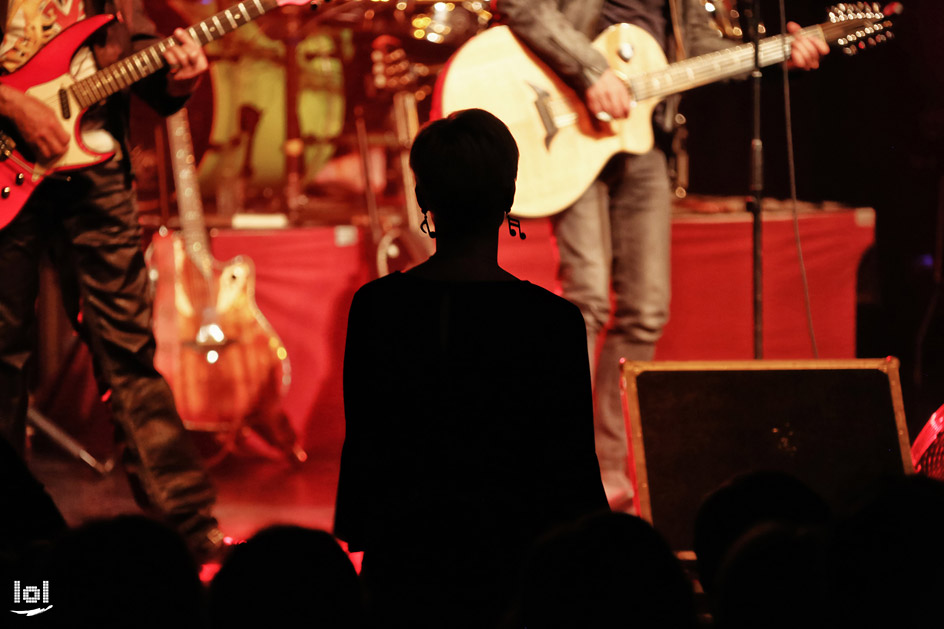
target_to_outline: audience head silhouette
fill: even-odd
[[[713,594],[713,612],[717,629],[794,629],[801,627],[806,629],[842,625],[828,620],[823,613],[826,603],[824,590],[821,537],[817,532],[805,530],[794,525],[775,522],[768,522],[752,528],[732,545],[718,571]]]
[[[836,618],[832,626],[913,628],[939,626],[941,622],[941,592],[944,588],[944,548],[940,543],[941,532],[944,528],[944,482],[920,476],[888,478],[874,487],[864,504],[838,524],[831,541],[830,562],[832,566],[830,601],[836,608]]]
[[[66,534],[54,547],[48,564],[42,573],[54,589],[52,600],[54,608],[40,618],[50,626],[116,628],[133,627],[152,628],[195,628],[205,626],[203,589],[198,577],[197,568],[184,542],[174,530],[143,516],[129,515],[86,524]]]
[[[447,117],[427,124],[415,138],[410,155],[410,164],[415,174],[417,199],[424,213],[432,212],[438,239],[494,233],[513,204],[518,162],[518,148],[508,128],[493,115],[478,108],[453,113]]]
[[[525,569],[522,582],[520,612],[522,625],[536,629],[550,629],[578,627],[635,627],[651,629],[691,629],[695,622],[692,590],[681,566],[666,542],[648,523],[637,517],[621,513],[600,513],[586,518],[549,536],[536,546]]]
[[[724,557],[739,538],[756,526],[767,523],[783,523],[800,528],[826,525],[830,516],[829,507],[819,495],[798,479],[786,473],[775,471],[758,471],[737,476],[713,492],[700,506],[694,526],[694,544],[701,584],[709,595],[713,593],[717,574]]]
[[[256,626],[315,626],[333,629],[360,627],[362,598],[359,582],[353,565],[333,537],[326,532],[292,525],[281,525],[267,528],[257,533],[247,541],[234,547],[210,586],[210,611],[213,627]]]

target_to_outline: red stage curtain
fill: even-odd
[[[367,233],[348,226],[266,231],[219,230],[212,235],[213,254],[222,261],[241,254],[253,259],[257,272],[256,303],[286,344],[292,368],[292,383],[283,407],[308,450],[336,454],[343,436],[342,364],[347,312],[355,290],[369,279]],[[669,360],[752,358],[753,354],[751,311],[751,224],[747,213],[708,215],[677,215],[673,225],[673,291],[671,320],[657,348],[657,359]],[[872,241],[874,216],[871,210],[803,212],[800,222],[811,292],[814,322],[822,358],[850,358],[855,356],[856,269],[864,251]],[[767,358],[811,358],[792,224],[787,213],[770,212],[764,223],[765,350]],[[527,240],[513,239],[503,227],[499,262],[514,274],[555,291],[556,255],[548,219],[523,222]],[[384,376],[384,356],[377,356],[377,378]],[[80,381],[90,388],[89,378]],[[529,325],[523,320],[512,325]]]

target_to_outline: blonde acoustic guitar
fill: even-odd
[[[754,66],[754,49],[751,43],[669,64],[656,39],[637,26],[622,24],[609,27],[593,43],[624,81],[636,104],[630,118],[604,123],[590,115],[579,94],[567,85],[505,26],[493,27],[472,38],[455,53],[437,86],[438,113],[444,115],[470,107],[488,110],[507,124],[519,145],[520,159],[513,215],[526,218],[552,215],[573,204],[590,185],[613,154],[624,152],[636,154],[648,151],[653,145],[651,116],[658,102],[672,94],[749,72]],[[832,10],[829,22],[802,29],[801,34],[849,49],[884,40],[889,22],[877,5],[862,3]],[[792,35],[761,39],[759,56],[762,67],[789,59]]]

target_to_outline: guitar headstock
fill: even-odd
[[[890,29],[892,25],[892,17],[901,13],[904,7],[898,2],[893,2],[882,9],[878,3],[870,2],[858,2],[854,3],[841,3],[829,8],[829,22],[822,25],[824,36],[828,42],[836,44],[842,48],[844,53],[851,56],[868,47],[873,47],[895,36]]]
[[[432,85],[427,83],[436,76],[433,69],[426,65],[411,60],[399,40],[391,36],[383,35],[373,41],[371,55],[371,92],[376,94],[385,93],[395,93],[401,91],[412,91],[416,100],[425,100],[432,92]]]

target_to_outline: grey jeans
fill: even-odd
[[[668,318],[670,283],[671,204],[665,154],[657,148],[643,155],[618,155],[609,162],[599,178],[573,206],[555,217],[552,222],[560,256],[559,277],[566,297],[581,309],[587,326],[588,346],[596,398],[595,429],[597,455],[602,471],[625,470],[628,444],[619,391],[619,359],[652,360],[654,347]],[[603,341],[597,358],[598,337],[605,330]]]

